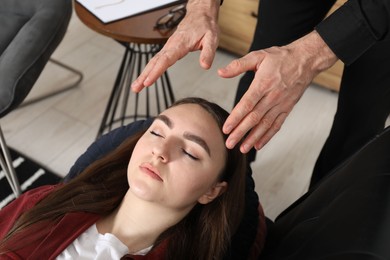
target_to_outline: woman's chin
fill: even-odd
[[[152,201],[156,199],[156,193],[158,188],[156,184],[156,181],[152,180],[133,180],[135,181],[130,181],[129,186],[130,184],[130,192],[135,196],[141,199],[148,201]]]

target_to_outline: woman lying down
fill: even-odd
[[[221,130],[228,113],[217,105],[199,98],[187,98],[177,102],[158,116],[147,130],[131,136],[116,149],[90,165],[78,176],[67,183],[50,186],[45,186],[29,191],[0,211],[0,259],[123,259],[223,259],[232,237],[243,217],[246,167],[245,155],[241,154],[238,148],[228,150],[225,146],[226,137]]]

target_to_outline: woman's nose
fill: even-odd
[[[168,152],[167,145],[161,144],[157,144],[159,145],[155,145],[152,150],[152,154],[156,157],[163,162],[167,162],[168,160]]]

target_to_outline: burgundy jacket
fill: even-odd
[[[99,215],[83,212],[67,213],[50,231],[46,237],[42,240],[25,246],[19,250],[12,252],[0,256],[0,259],[54,259],[61,253],[81,234],[97,221],[100,217]],[[23,194],[16,200],[1,210],[0,211],[0,239],[2,239],[11,228],[20,215],[32,207],[50,193],[57,186],[43,186],[27,192]],[[163,253],[167,244],[163,243],[144,256],[135,256],[127,255],[123,257],[124,259],[145,260],[152,260],[163,259]]]

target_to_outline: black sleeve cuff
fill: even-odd
[[[341,61],[348,65],[352,63],[358,58],[368,49],[379,40],[367,22],[361,14],[360,6],[352,1],[349,1],[324,20],[315,28],[322,38]]]

